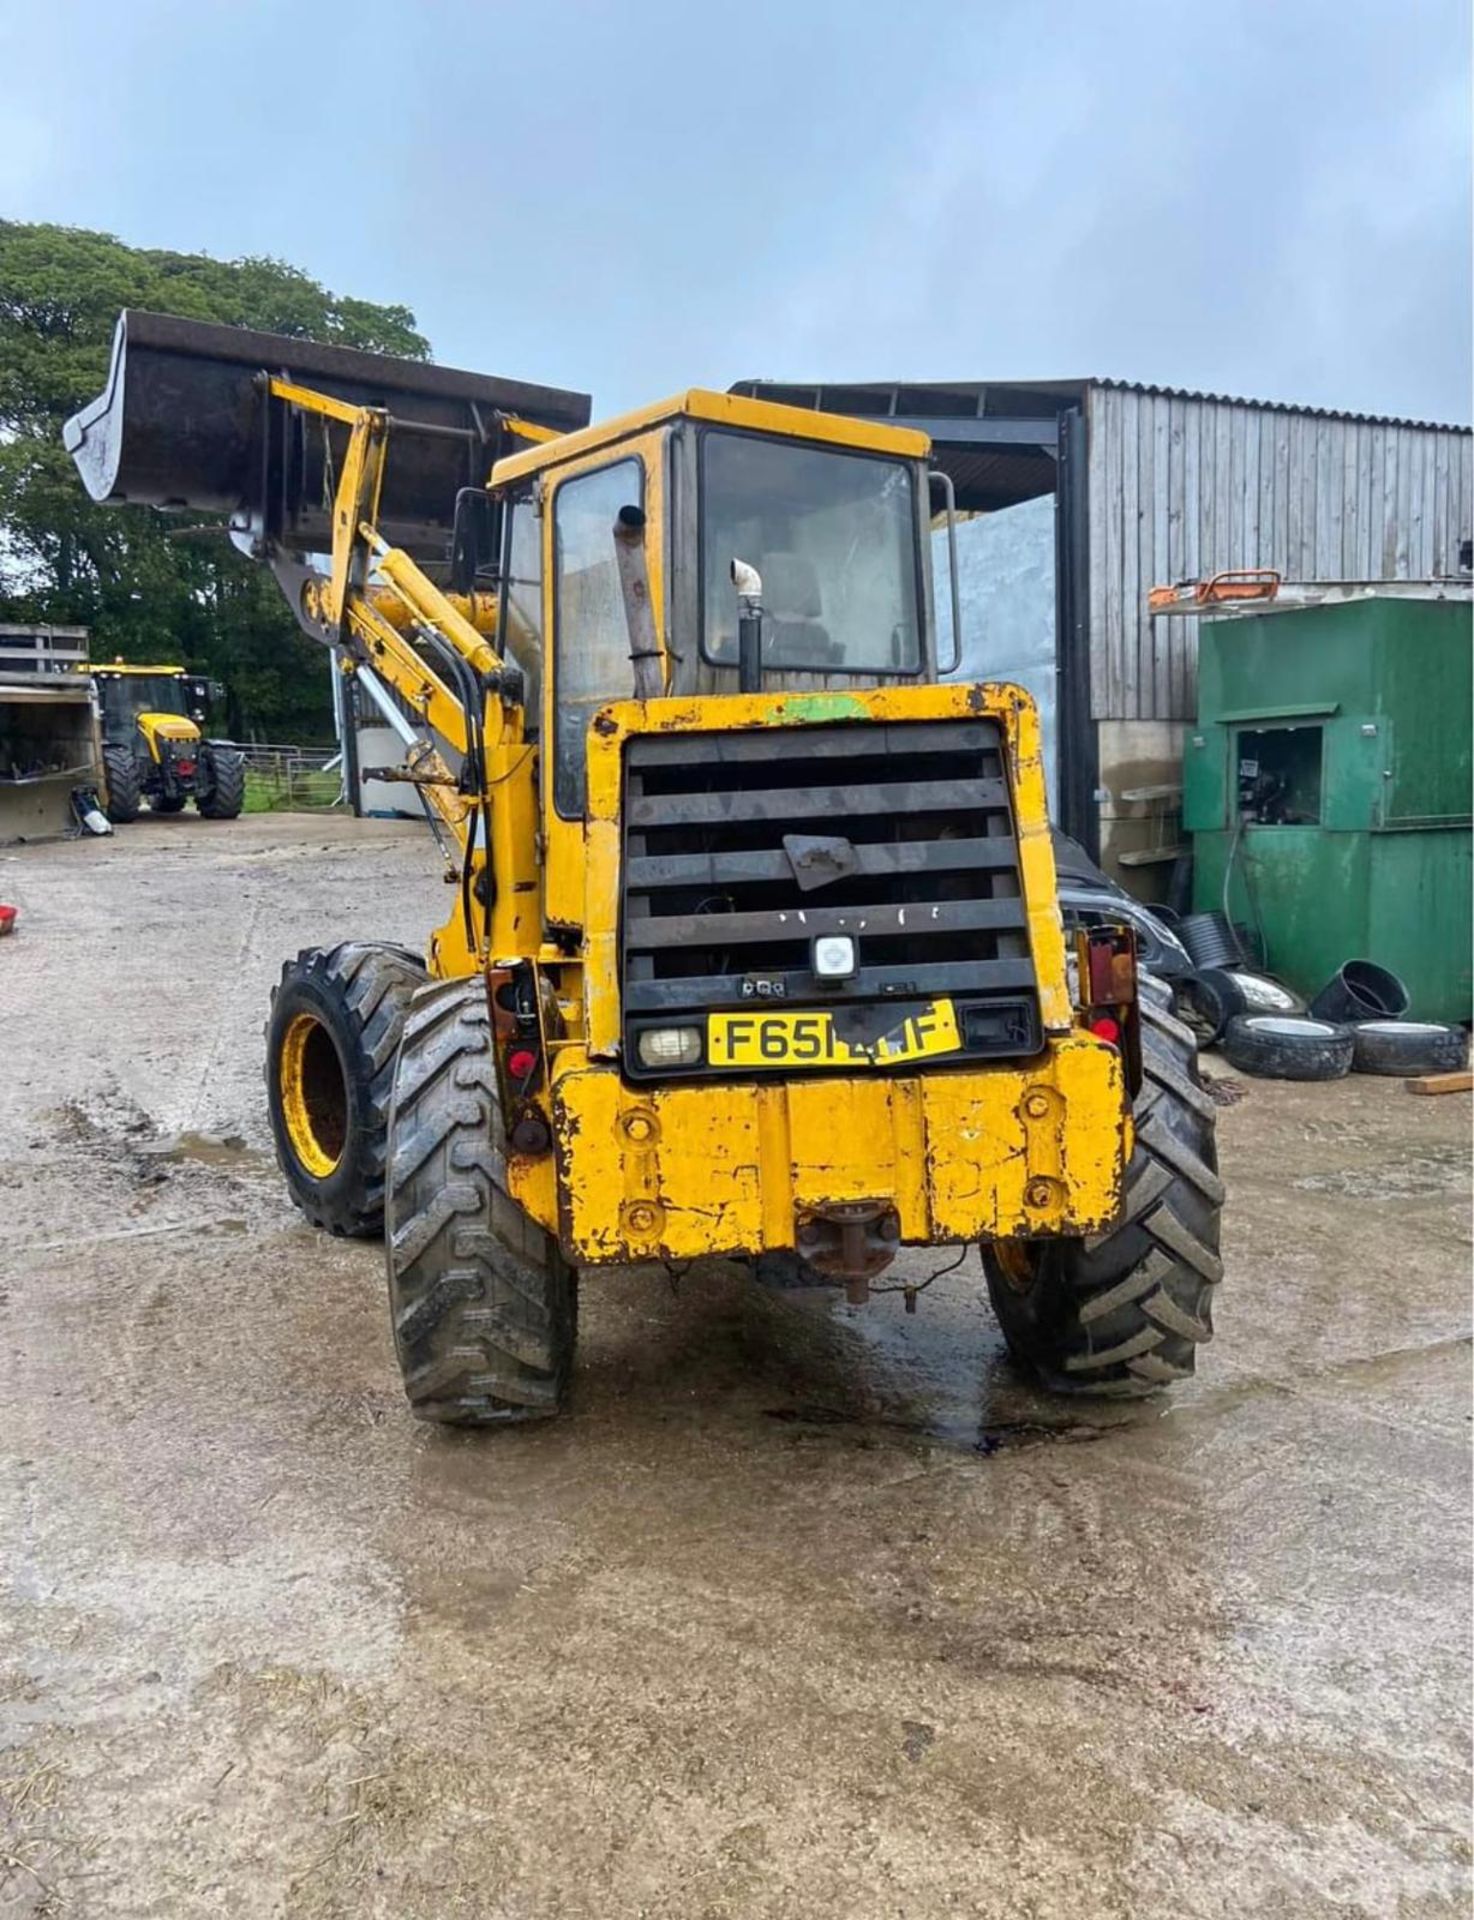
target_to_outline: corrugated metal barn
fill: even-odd
[[[932,435],[937,465],[951,474],[961,508],[991,515],[1053,493],[1059,812],[1062,824],[1142,892],[1158,891],[1176,832],[1169,790],[1178,782],[1182,742],[1196,703],[1197,620],[1149,618],[1145,600],[1151,586],[1238,568],[1271,567],[1294,581],[1424,579],[1457,575],[1474,520],[1474,436],[1469,428],[1383,419],[1102,380],[1034,383],[848,384],[742,383],[734,390],[830,411],[894,418]]]

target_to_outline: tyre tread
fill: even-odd
[[[986,1246],[984,1260],[990,1291],[1011,1352],[1043,1384],[1058,1391],[1122,1397],[1144,1396],[1193,1374],[1197,1348],[1212,1337],[1212,1297],[1224,1273],[1219,1252],[1219,1220],[1225,1192],[1216,1167],[1216,1108],[1199,1081],[1192,1031],[1154,1005],[1143,1005],[1143,1080],[1137,1103],[1136,1147],[1126,1176],[1123,1218],[1112,1230],[1088,1239],[1035,1242],[1029,1249],[1034,1265],[1033,1283],[1021,1291]]]
[[[312,1224],[341,1236],[375,1238],[383,1231],[388,1125],[395,1064],[407,1010],[427,977],[422,960],[396,944],[354,941],[327,948],[304,949],[284,965],[272,997],[266,1030],[268,1087],[276,1070],[272,1036],[280,996],[301,978],[309,979],[339,1006],[357,1058],[349,1066],[360,1074],[366,1112],[350,1146],[354,1161],[345,1193],[325,1194],[311,1181],[297,1178],[288,1144],[274,1126],[277,1157],[294,1201]]]
[[[500,1126],[489,1011],[480,979],[432,984],[417,994],[406,1019],[396,1072],[391,1113],[385,1238],[394,1335],[407,1397],[417,1417],[444,1424],[505,1425],[552,1417],[567,1403],[576,1328],[576,1278],[551,1237],[513,1202],[506,1190],[505,1162],[496,1147]]]

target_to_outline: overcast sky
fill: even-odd
[[[739,6],[480,0],[0,1],[0,214],[107,229],[133,244],[286,258],[339,291],[411,305],[442,362],[591,390],[603,414],[694,384],[725,386],[738,377],[1009,379],[1097,374],[1417,418],[1470,419],[1470,36],[1468,0],[963,0],[928,8],[895,0],[750,0]]]

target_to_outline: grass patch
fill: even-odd
[[[302,768],[298,769],[266,770],[247,768],[244,810],[248,815],[276,811],[310,811],[329,810],[337,804],[340,788],[339,773]]]

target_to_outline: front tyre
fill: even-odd
[[[104,746],[103,751],[104,772],[107,798],[106,815],[113,824],[126,824],[137,820],[141,811],[142,799],[137,763],[131,748],[123,746]]]
[[[483,1426],[513,1424],[555,1416],[567,1402],[576,1339],[577,1277],[548,1235],[508,1194],[486,985],[478,978],[438,983],[419,992],[407,1019],[395,1079],[391,1119],[385,1241],[394,1337],[408,1399],[416,1416],[439,1423]]]
[[[1225,1191],[1217,1173],[1214,1102],[1199,1081],[1193,1034],[1151,997],[1141,999],[1143,1082],[1135,1103],[1136,1147],[1128,1169],[1124,1218],[1112,1231],[1088,1240],[1012,1241],[984,1245],[983,1261],[991,1298],[1012,1357],[1047,1388],[1064,1393],[1140,1397],[1193,1373],[1197,1346],[1212,1337],[1211,1294],[1222,1276],[1218,1226]]]
[[[382,1232],[388,1119],[394,1064],[411,996],[428,978],[422,963],[406,949],[381,943],[352,942],[327,949],[308,949],[286,964],[273,995],[266,1033],[268,1106],[277,1156],[293,1201],[313,1224],[339,1235],[373,1237]]]

